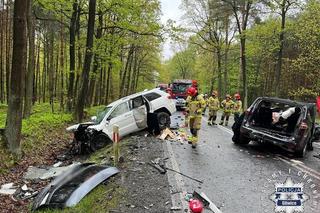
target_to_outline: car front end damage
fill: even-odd
[[[107,135],[102,132],[102,128],[100,131],[99,125],[96,125],[92,122],[86,122],[88,123],[83,123],[74,125],[67,128],[67,131],[72,132],[73,132],[74,135],[72,143],[72,147],[71,149],[73,154],[80,154],[89,153],[93,152],[102,147],[108,144],[111,140]],[[101,141],[102,136],[104,141],[106,142],[101,142]],[[97,145],[98,142],[98,147]]]

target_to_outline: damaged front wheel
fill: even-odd
[[[92,152],[96,152],[95,151],[100,149],[104,147],[112,142],[110,138],[105,134],[104,133],[100,133],[96,135],[92,138],[92,139],[90,143],[90,148]]]

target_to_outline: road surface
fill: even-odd
[[[275,204],[272,200],[275,192],[275,183],[283,184],[289,176],[294,182],[291,184],[303,183],[304,203],[304,212],[320,212],[320,159],[313,156],[320,153],[320,144],[314,144],[314,151],[308,153],[306,158],[302,159],[294,158],[291,154],[284,151],[275,146],[267,144],[260,144],[253,142],[245,146],[240,146],[233,144],[231,140],[232,134],[231,127],[217,126],[210,126],[206,125],[207,115],[202,118],[202,126],[199,143],[196,149],[192,149],[190,144],[172,141],[168,141],[164,144],[169,160],[169,166],[191,177],[205,181],[202,184],[173,172],[168,171],[169,182],[172,187],[171,191],[174,205],[182,207],[181,213],[187,208],[187,202],[183,201],[185,193],[195,191],[204,192],[211,201],[224,213],[246,213],[275,212]],[[179,112],[172,116],[172,123],[174,124],[183,122],[183,114]]]

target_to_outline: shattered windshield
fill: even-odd
[[[103,119],[108,112],[109,112],[112,107],[113,106],[108,106],[106,107],[102,110],[103,111],[98,112],[97,117],[95,121],[95,124],[99,124]]]
[[[175,93],[185,93],[186,91],[192,84],[184,84],[178,83],[180,84],[173,84],[172,87],[172,91]]]

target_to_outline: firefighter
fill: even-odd
[[[190,87],[187,92],[189,96],[188,95],[187,102],[187,108],[186,110],[189,121],[189,125],[190,131],[192,135],[189,139],[189,142],[192,143],[192,147],[195,148],[197,144],[198,140],[198,130],[199,132],[201,126],[202,112],[205,106],[205,102],[202,96],[198,94],[196,88],[192,87]]]
[[[236,93],[234,96],[235,100],[234,111],[234,118],[235,122],[238,120],[242,111],[242,103],[241,98],[239,93]]]
[[[216,122],[217,115],[217,111],[218,111],[220,106],[220,102],[217,96],[217,91],[213,91],[212,96],[208,99],[207,103],[209,110],[209,114],[208,125],[216,125],[215,120]]]
[[[221,118],[220,125],[223,125],[224,119],[226,119],[225,122],[225,126],[229,126],[228,125],[229,118],[231,114],[234,107],[234,103],[231,99],[231,96],[227,94],[226,97],[226,99],[221,102],[221,106],[223,110],[223,113]]]

